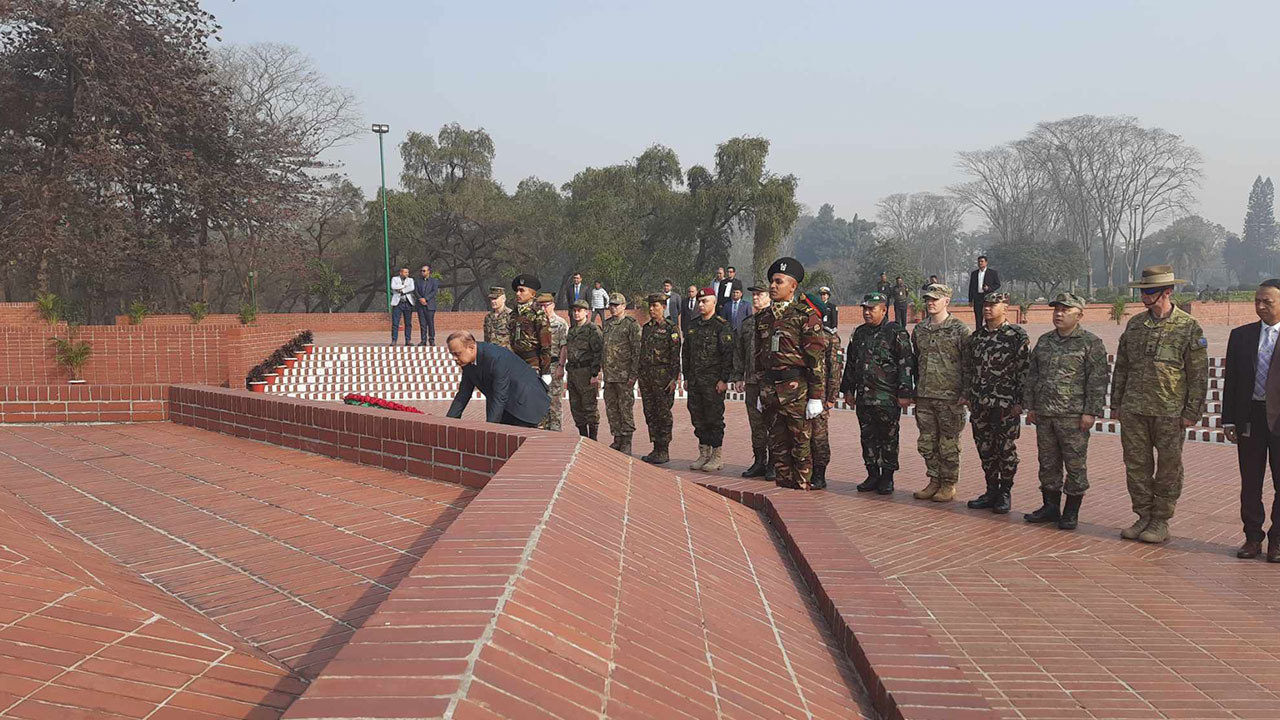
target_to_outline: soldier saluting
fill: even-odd
[[[768,270],[771,308],[758,314],[755,328],[756,342],[755,366],[761,372],[760,403],[766,422],[771,428],[770,454],[776,473],[776,483],[783,487],[810,489],[812,468],[810,420],[824,412],[825,380],[822,367],[825,341],[819,315],[806,304],[795,301],[798,284],[804,280],[804,269],[800,262],[789,256],[775,261]]]
[[[887,495],[893,492],[894,474],[899,466],[899,431],[902,410],[909,406],[914,393],[913,379],[915,359],[910,338],[905,328],[889,320],[886,297],[878,292],[865,295],[861,304],[864,322],[855,329],[849,344],[841,386],[847,404],[855,407],[860,429],[863,460],[867,470],[867,478],[856,487],[859,492],[875,491]]]
[[[651,293],[647,299],[650,319],[641,327],[639,373],[639,386],[645,419],[653,446],[652,452],[640,459],[651,464],[663,464],[669,461],[669,448],[673,427],[672,409],[675,391],[681,368],[681,336],[676,324],[666,315],[668,296],[664,293]]]
[[[996,514],[1007,514],[1011,506],[1011,490],[1019,463],[1016,441],[1019,436],[1030,350],[1027,333],[1022,328],[1006,321],[1009,293],[997,291],[986,294],[982,310],[984,324],[970,335],[966,348],[970,370],[966,392],[971,414],[971,428],[986,480],[986,492],[967,504],[970,509],[989,509]]]

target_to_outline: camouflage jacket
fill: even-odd
[[[1156,321],[1149,312],[1144,312],[1130,319],[1118,342],[1111,392],[1111,406],[1124,412],[1161,417],[1180,417],[1197,423],[1202,418],[1207,393],[1208,377],[1207,343],[1199,323],[1194,317],[1175,307],[1168,318]]]
[[[1088,415],[1101,416],[1104,410],[1110,371],[1106,350],[1100,338],[1078,326],[1064,338],[1055,329],[1045,333],[1039,337],[1031,354],[1025,395],[1027,409],[1047,417],[1058,416]]]
[[[775,304],[755,315],[755,368],[761,375],[762,381],[770,381],[769,373],[799,372],[799,379],[806,387],[806,398],[811,399],[823,399],[825,392],[825,377],[823,373],[823,353],[825,349],[825,338],[820,316],[806,305],[795,302]]]
[[[602,362],[604,343],[602,331],[594,322],[587,322],[572,328],[568,331],[566,342],[567,352],[566,365],[569,370],[587,369],[593,377],[600,372]]]
[[[693,319],[686,330],[682,352],[683,371],[686,381],[721,381],[728,382],[732,373],[734,336],[732,328],[723,316],[713,315],[709,318],[705,319],[700,316]]]
[[[877,327],[864,322],[855,329],[848,347],[845,367],[840,389],[843,393],[855,394],[855,404],[871,406],[895,406],[899,398],[913,397],[915,360],[911,339],[906,330],[886,317]]]
[[[913,326],[911,338],[916,358],[916,397],[954,401],[959,399],[968,381],[968,356],[964,349],[971,330],[954,315],[949,315],[945,321],[935,326],[926,320]]]
[[[825,380],[825,394],[823,399],[828,403],[834,404],[838,402],[840,393],[845,363],[845,355],[842,340],[837,330],[828,329],[824,331],[826,342],[823,368]]]
[[[603,328],[604,345],[603,378],[606,382],[634,383],[638,379],[641,331],[639,325],[631,315],[606,319]]]
[[[483,336],[484,342],[495,344],[511,350],[510,322],[511,312],[510,308],[504,307],[500,312],[491,311],[485,315],[483,326]]]
[[[660,379],[669,382],[679,377],[681,368],[681,335],[675,323],[665,318],[661,321],[650,320],[641,326],[639,375],[647,380]]]
[[[746,317],[735,336],[733,369],[731,376],[731,382],[743,382],[754,385],[759,383],[759,374],[755,368],[755,337],[756,313]]]
[[[550,323],[542,310],[531,303],[518,306],[509,319],[511,350],[543,376],[551,372],[552,349],[552,337]]]
[[[910,302],[911,298],[911,292],[908,286],[904,285],[900,287],[895,284],[888,296],[894,304],[905,304]]]
[[[567,342],[567,335],[570,328],[569,323],[563,318],[556,316],[547,317],[550,323],[552,340],[550,349],[552,366],[558,366],[560,363],[561,353]]]
[[[972,408],[1006,408],[1025,405],[1024,399],[1030,356],[1029,337],[1021,326],[1006,322],[994,329],[989,329],[984,325],[970,335],[966,346],[969,362],[967,397]]]

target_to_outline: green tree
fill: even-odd
[[[1040,295],[1050,299],[1057,292],[1058,288],[1079,278],[1084,274],[1085,262],[1083,251],[1079,244],[1064,238],[1054,242],[1002,242],[990,248],[988,253],[991,264],[999,269],[1003,280],[1020,281],[1036,286]]]
[[[330,313],[346,304],[354,294],[352,290],[344,281],[342,275],[323,259],[313,258],[307,263],[310,276],[310,280],[307,286],[307,294],[315,299],[314,310],[321,312]]]
[[[1241,240],[1242,246],[1236,254],[1239,265],[1233,269],[1242,282],[1251,282],[1266,275],[1274,274],[1277,228],[1274,213],[1274,187],[1270,178],[1258,176],[1254,182],[1249,195]]]
[[[1149,248],[1144,254],[1144,264],[1166,263],[1171,264],[1193,284],[1198,286],[1200,276],[1223,248],[1228,233],[1223,226],[1208,221],[1197,215],[1180,218],[1165,228],[1152,234],[1148,239]]]

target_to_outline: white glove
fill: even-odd
[[[763,408],[761,399],[758,396],[756,403],[756,407],[757,411],[762,412],[763,412]]]
[[[822,399],[810,399],[807,401],[805,413],[806,420],[810,420],[822,414],[824,410]]]
[[[541,380],[544,385],[548,387],[552,384],[552,377],[549,373],[541,376]]]

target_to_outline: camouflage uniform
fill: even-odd
[[[958,479],[960,453],[959,438],[965,419],[965,409],[958,401],[967,382],[968,358],[964,348],[971,331],[967,325],[950,313],[946,320],[936,326],[926,319],[913,326],[912,341],[917,360],[916,418],[918,429],[918,451],[925,461],[930,481],[948,489],[954,496],[954,486]],[[927,491],[920,498],[935,496]]]
[[[504,307],[499,311],[491,311],[485,315],[483,326],[483,336],[484,342],[498,345],[507,349],[511,349],[511,337],[510,333],[512,312],[510,308]]]
[[[969,366],[967,396],[971,412],[971,428],[986,480],[988,495],[999,491],[1007,494],[1013,485],[1019,462],[1016,441],[1020,434],[1022,408],[1030,355],[1028,335],[1020,326],[1005,322],[993,329],[983,326],[972,333],[966,345]]]
[[[675,323],[665,318],[659,322],[651,319],[642,326],[640,344],[639,385],[644,415],[649,434],[654,446],[653,454],[645,456],[648,462],[658,462],[660,458],[666,456],[672,436],[673,424],[672,409],[675,391],[672,384],[680,377],[681,357],[681,335]]]
[[[834,406],[839,400],[841,385],[845,364],[845,357],[842,339],[837,331],[825,327],[824,332],[826,345],[823,356],[823,369],[825,380],[824,402]],[[831,462],[831,451],[828,428],[830,412],[825,412],[810,421],[812,437],[811,444],[812,449],[811,453],[815,476],[822,475],[825,479],[825,469]]]
[[[809,485],[812,469],[810,425],[805,416],[807,400],[824,398],[826,387],[822,369],[825,344],[820,315],[802,302],[776,302],[770,308],[755,315],[755,366],[761,373],[760,399],[764,410],[766,425],[770,426],[770,454],[776,473],[776,482],[783,487],[803,487]]]
[[[1169,317],[1158,321],[1147,311],[1130,319],[1118,343],[1111,393],[1111,405],[1120,412],[1121,435],[1127,482],[1133,510],[1140,520],[1124,534],[1136,537],[1142,526],[1159,524],[1167,538],[1167,521],[1172,518],[1182,489],[1183,475],[1182,451],[1185,435],[1181,420],[1198,422],[1203,414],[1208,382],[1207,344],[1198,320],[1174,306]],[[1160,456],[1157,467],[1153,449]]]
[[[718,449],[723,444],[724,428],[724,393],[717,390],[717,383],[729,381],[733,363],[732,355],[734,339],[732,327],[721,315],[713,315],[709,318],[696,317],[689,325],[681,352],[688,397],[687,404],[693,426],[700,445]]]
[[[542,375],[551,374],[552,352],[552,340],[551,325],[544,312],[534,302],[521,304],[509,317],[508,330],[512,351]]]
[[[629,448],[634,428],[634,386],[638,377],[641,333],[639,325],[629,313],[620,317],[612,317],[605,320],[603,329],[604,347],[604,359],[602,364],[604,385],[604,400],[611,433],[614,438],[611,448],[620,449],[625,445]]]
[[[562,431],[562,422],[563,400],[565,392],[565,378],[560,365],[561,350],[566,346],[569,323],[557,315],[549,318],[552,339],[550,349],[551,356],[552,380],[549,389],[550,402],[548,416],[545,422],[545,429],[556,432]]]
[[[1090,430],[1081,430],[1079,424],[1082,415],[1102,416],[1105,405],[1109,373],[1107,353],[1100,338],[1078,326],[1065,336],[1052,329],[1039,337],[1031,354],[1025,395],[1026,409],[1036,413],[1036,432],[1041,490],[1065,493],[1070,496],[1083,495],[1089,488],[1086,462]]]
[[[860,429],[862,456],[870,477],[879,477],[882,472],[891,476],[899,467],[899,435],[901,412],[898,399],[913,397],[915,360],[910,337],[904,328],[886,318],[878,326],[863,323],[855,329],[850,342],[841,387],[842,392],[853,396]]]
[[[599,422],[598,403],[598,390],[590,381],[600,372],[604,346],[603,333],[595,323],[587,322],[570,329],[567,335],[566,373],[571,413],[580,434],[594,439]]]
[[[760,377],[754,365],[755,355],[755,344],[756,313],[745,318],[735,338],[734,363],[731,381],[744,383],[745,404],[749,423],[753,453],[758,464],[763,464],[767,455],[769,440],[769,429],[765,424],[762,413],[757,408],[760,392]]]

